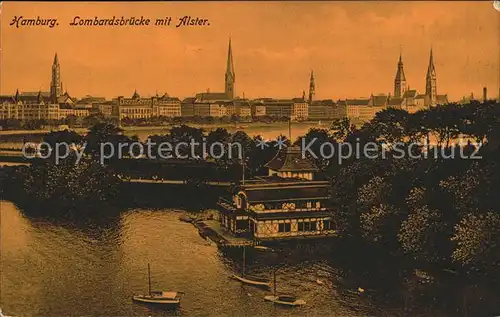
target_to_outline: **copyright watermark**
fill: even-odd
[[[483,159],[478,154],[483,144],[479,143],[464,142],[461,138],[451,149],[444,147],[430,144],[425,140],[422,142],[413,142],[409,143],[401,142],[396,142],[391,144],[383,143],[369,142],[361,144],[359,139],[354,143],[319,142],[317,138],[307,141],[303,137],[301,147],[302,157],[312,157],[315,159],[332,159],[336,158],[338,163],[342,164],[343,161],[351,158],[386,159],[389,152],[393,159],[409,158],[414,159],[440,158],[447,159]],[[465,152],[466,146],[471,146],[475,149],[471,152]]]
[[[166,142],[156,143],[148,139],[146,143],[136,142],[123,142],[117,143],[107,142],[99,143],[97,154],[103,166],[108,159],[119,159],[128,158],[137,159],[141,158],[154,159],[170,159],[174,158],[185,159],[203,159],[209,157],[216,159],[220,159],[225,157],[228,159],[243,159],[243,149],[242,144],[235,142],[227,142],[229,143],[217,142],[207,143],[205,139],[200,142],[193,139],[188,142],[182,142],[174,143]],[[80,146],[73,143],[60,142],[53,145],[46,142],[39,143],[24,143],[22,150],[23,156],[29,159],[38,158],[45,159],[54,158],[56,164],[67,158],[73,152],[76,156],[76,165],[80,162],[81,158],[85,155],[87,147],[87,142]]]
[[[389,152],[391,158],[396,159],[408,158],[415,159],[439,158],[446,159],[482,159],[478,153],[483,143],[459,142],[451,147],[445,147],[429,144],[425,141],[408,143],[402,142],[397,142],[390,144],[371,142],[362,143],[359,139],[352,143],[347,142],[339,143],[331,141],[321,142],[316,138],[309,140],[302,138],[300,146],[302,158],[307,158],[335,160],[340,164],[345,161],[353,158],[358,159],[364,158],[371,159],[386,159]],[[125,142],[117,143],[107,142],[99,143],[97,147],[93,147],[93,154],[98,156],[101,164],[105,164],[107,160],[128,158],[137,159],[143,158],[150,159],[205,159],[209,157],[217,160],[224,158],[242,160],[244,145],[238,142],[214,142],[208,143],[204,137],[201,142],[192,139],[188,142],[180,142],[176,143],[164,142],[159,143],[153,142],[149,138],[145,143],[137,142]],[[46,142],[39,143],[25,143],[22,149],[23,157],[30,159],[36,158],[47,159],[54,159],[55,164],[58,164],[72,153],[76,156],[76,165],[87,152],[87,143],[79,145],[62,142],[52,145]],[[281,150],[287,147],[282,137],[273,146]],[[255,146],[263,150],[270,145],[261,139]],[[467,145],[471,147],[466,151]]]

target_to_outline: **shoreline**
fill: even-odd
[[[243,130],[247,128],[276,127],[287,126],[289,122],[283,122],[263,123],[259,122],[241,123],[236,124],[232,123],[216,124],[215,123],[207,124],[191,123],[187,122],[185,123],[177,124],[159,125],[137,126],[132,126],[120,127],[126,132],[157,130],[168,130],[173,127],[183,125],[198,128],[231,128]],[[60,130],[54,129],[46,129],[26,130],[0,130],[0,136],[44,134]],[[308,121],[292,122],[291,125],[300,126],[309,125],[311,126],[316,125],[327,128],[324,124],[317,125],[323,120],[316,120],[312,121]],[[69,130],[81,133],[88,131],[88,128],[70,128]]]

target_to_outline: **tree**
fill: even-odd
[[[430,209],[426,202],[426,189],[421,187],[416,187],[411,190],[406,202],[409,212],[407,219],[403,221],[398,235],[398,239],[404,252],[412,255],[414,259],[422,261],[436,261],[444,259],[449,255],[447,251],[440,247],[448,237],[443,234],[443,227],[447,225],[443,223],[438,211]]]
[[[129,148],[131,141],[129,138],[123,135],[123,130],[117,126],[107,123],[98,123],[90,128],[88,133],[84,138],[84,142],[86,143],[85,150],[85,154],[100,162],[101,160],[101,155],[111,156],[112,159],[120,158],[119,155],[124,156],[129,152]],[[121,144],[126,145],[125,147],[119,145]]]
[[[307,156],[316,166],[322,170],[326,170],[331,163],[337,164],[337,153],[336,152],[339,147],[337,143],[328,132],[326,129],[311,128],[304,136],[299,137],[295,144],[301,146],[301,148],[304,143],[306,146],[311,145],[309,148],[314,155],[313,155],[308,151],[306,151]]]
[[[444,146],[448,147],[451,140],[457,138],[460,132],[459,130],[460,122],[460,106],[456,104],[449,104],[447,105],[439,105],[432,107],[427,110],[427,124],[432,132],[436,137],[438,145],[439,146],[445,145]]]
[[[352,123],[348,117],[345,117],[341,119],[335,119],[332,123],[330,129],[332,132],[332,136],[337,140],[344,140],[349,134],[353,132],[354,128],[354,127]]]
[[[477,270],[486,270],[492,273],[496,271],[498,273],[500,265],[500,215],[496,212],[486,212],[488,213],[478,215],[471,213],[466,214],[455,228],[455,233],[451,239],[456,245],[452,257],[454,261],[468,267]]]
[[[360,221],[363,237],[370,242],[381,243],[388,245],[394,244],[396,234],[399,227],[398,216],[400,213],[396,207],[389,203],[387,198],[390,194],[391,190],[391,185],[387,180],[380,176],[375,176],[359,189],[357,203],[361,212],[360,217]]]
[[[374,118],[371,120],[370,125],[372,127],[372,131],[377,135],[377,141],[379,141],[390,145],[396,142],[402,142],[408,135],[407,127],[408,125],[408,112],[404,110],[393,108],[387,108],[387,109],[377,112]]]
[[[182,125],[179,127],[173,127],[170,131],[170,139],[174,146],[178,147],[178,154],[182,157],[186,157],[189,159],[203,159],[202,147],[201,144],[204,140],[204,136],[203,129],[191,127],[186,125]],[[187,146],[177,146],[181,143],[181,142],[187,144]],[[193,147],[193,153],[191,153],[191,147]]]
[[[247,165],[248,170],[250,173],[250,175],[260,175],[267,174],[267,170],[264,165],[266,164],[274,158],[278,152],[278,148],[274,146],[276,144],[271,142],[266,142],[267,146],[263,146],[262,148],[257,146],[259,144],[265,143],[265,140],[260,136],[256,136],[252,139],[252,143],[255,145],[251,152]]]
[[[43,142],[47,143],[50,147],[51,151],[49,159],[54,162],[56,154],[60,157],[68,156],[70,152],[75,150],[76,147],[80,147],[82,145],[83,137],[79,134],[73,131],[65,130],[63,131],[59,131],[51,132],[44,136]],[[42,153],[45,155],[48,153]],[[42,150],[47,150],[46,148]]]

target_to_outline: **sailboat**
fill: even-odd
[[[245,284],[251,285],[259,287],[269,288],[271,287],[270,282],[266,279],[259,278],[257,277],[253,277],[245,275],[246,250],[246,247],[243,247],[243,262],[242,267],[241,276],[235,274],[231,277]]]
[[[275,304],[294,307],[299,306],[305,305],[306,303],[305,301],[301,299],[297,299],[295,296],[291,295],[277,295],[276,276],[276,270],[274,270],[273,275],[273,285],[274,283],[273,291],[273,295],[268,295],[263,298],[267,301],[273,302]]]
[[[151,280],[150,265],[148,262],[148,271],[149,291],[149,295],[139,295],[133,296],[133,300],[139,302],[149,304],[155,304],[168,305],[175,306],[180,304],[181,294],[182,296],[183,292],[167,291],[151,291]]]

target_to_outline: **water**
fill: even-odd
[[[307,301],[308,305],[295,309],[276,307],[262,298],[271,292],[240,284],[228,277],[234,273],[237,263],[222,254],[216,247],[200,237],[193,225],[178,221],[179,212],[172,210],[151,211],[145,210],[125,211],[118,219],[106,221],[102,224],[73,225],[26,218],[13,203],[3,201],[0,206],[1,214],[1,286],[0,306],[5,314],[19,316],[167,316],[175,315],[196,316],[363,316],[369,307],[358,294],[339,295],[334,284],[336,269],[330,266],[323,260],[304,262],[282,267],[277,274],[277,284],[280,292],[292,292]],[[134,303],[131,299],[132,295],[148,293],[147,265],[149,261],[151,268],[153,289],[182,291],[186,292],[178,311],[164,311]],[[271,268],[253,263],[249,269],[271,277]],[[315,283],[318,278],[325,282],[322,286]]]
[[[274,123],[270,124],[258,123],[242,123],[237,125],[233,124],[207,125],[186,124],[190,126],[202,128],[206,131],[216,130],[219,127],[225,128],[229,133],[234,133],[238,131],[244,131],[251,137],[260,136],[266,140],[274,140],[281,135],[289,137],[289,127],[288,123]],[[294,141],[297,137],[305,135],[311,128],[327,129],[331,126],[329,121],[318,122],[317,120],[313,122],[293,122],[291,125],[292,138]],[[140,140],[146,140],[148,136],[158,134],[167,134],[170,127],[158,128],[139,127],[125,130],[126,135],[130,136],[137,135]]]
[[[264,301],[263,297],[273,292],[242,284],[228,277],[238,272],[242,263],[240,249],[224,252],[200,236],[193,225],[179,221],[178,217],[186,211],[172,209],[154,210],[128,210],[113,218],[91,221],[67,222],[26,217],[12,202],[0,201],[0,306],[4,314],[14,316],[243,316],[488,316],[500,310],[496,295],[477,288],[448,281],[425,286],[418,283],[403,289],[398,286],[401,271],[394,267],[376,265],[369,254],[347,265],[339,265],[338,259],[342,252],[312,252],[309,246],[278,254],[266,252],[247,251],[247,273],[271,278],[274,268],[278,268],[276,276],[278,292],[296,295],[308,303],[300,308],[283,308]],[[172,311],[149,307],[132,301],[132,295],[148,293],[147,263],[151,263],[152,290],[185,291],[180,309]],[[360,264],[373,268],[367,272],[356,268]],[[366,292],[358,293],[358,287],[364,288]]]
[[[259,123],[225,124],[199,125],[188,123],[187,125],[194,127],[202,128],[207,132],[214,130],[220,127],[225,128],[228,132],[233,133],[240,131],[244,131],[251,137],[260,135],[266,140],[274,140],[281,135],[288,137],[289,133],[288,123],[275,123],[269,124]],[[24,142],[41,142],[43,138],[44,134],[40,132],[35,134],[31,132],[27,131],[0,131],[0,148],[5,149],[22,149]],[[124,127],[126,136],[138,136],[141,141],[145,141],[150,135],[160,135],[169,134],[170,126],[146,127]],[[292,137],[294,140],[298,137],[304,135],[312,128],[328,129],[330,125],[330,121],[323,121],[321,122],[316,121],[312,122],[293,122],[291,126],[292,128]],[[87,129],[78,129],[74,130],[85,135]]]

